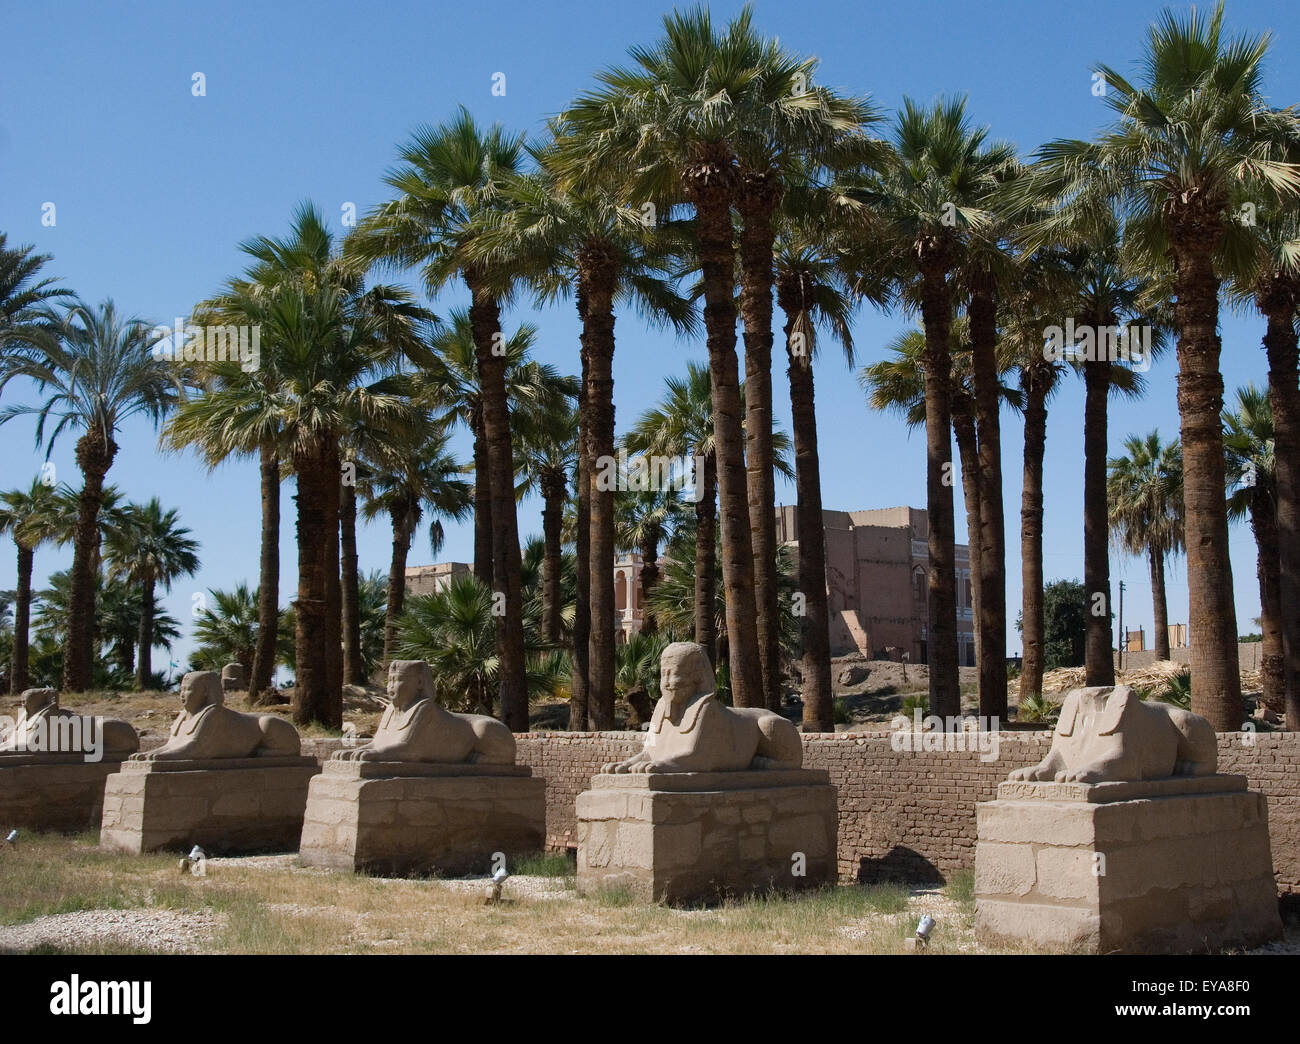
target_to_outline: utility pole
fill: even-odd
[[[1124,665],[1124,653],[1126,649],[1126,635],[1124,630],[1123,617],[1123,602],[1125,586],[1125,582],[1122,580],[1119,581],[1119,668],[1122,672]]]

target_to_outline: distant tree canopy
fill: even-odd
[[[1047,584],[1044,589],[1045,637],[1044,665],[1047,670],[1084,665],[1087,601],[1083,584],[1076,580],[1057,580]],[[1023,632],[1023,616],[1018,616],[1016,623],[1017,631]]]
[[[1047,670],[1084,665],[1085,657],[1085,639],[1087,600],[1083,583],[1075,580],[1057,580],[1047,584],[1044,589],[1045,641],[1044,663]]]

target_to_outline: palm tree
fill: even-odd
[[[1191,707],[1222,731],[1240,725],[1240,687],[1235,610],[1228,547],[1224,461],[1220,415],[1223,403],[1217,299],[1223,274],[1216,255],[1233,220],[1231,205],[1239,199],[1251,199],[1263,210],[1300,194],[1300,167],[1288,161],[1290,143],[1300,136],[1300,119],[1293,110],[1272,110],[1262,94],[1262,63],[1271,42],[1269,34],[1228,39],[1222,28],[1222,2],[1208,18],[1194,9],[1185,19],[1167,11],[1149,30],[1141,64],[1143,79],[1134,85],[1107,65],[1097,67],[1118,120],[1095,141],[1054,141],[1039,150],[1041,168],[1033,191],[1056,200],[1064,221],[1071,201],[1103,195],[1118,200],[1132,239],[1141,244],[1143,255],[1162,272],[1171,272],[1178,335],[1179,401],[1184,467],[1193,690]]]
[[[970,344],[970,323],[965,317],[955,319],[949,331],[952,338],[949,381],[952,429],[958,446],[968,531],[972,613],[977,663],[981,667],[991,651],[980,642],[987,619],[984,609],[987,575],[981,566],[985,548],[981,535],[985,516],[981,506],[984,494],[978,442],[978,407],[974,376],[974,352]],[[893,356],[863,368],[858,377],[872,408],[901,414],[911,429],[926,423],[925,402],[927,345],[923,331],[913,329],[896,337],[886,348]],[[1016,364],[1012,342],[1000,340],[995,353],[998,401],[1017,407],[1021,402],[1019,394],[1004,381]],[[1005,663],[1003,650],[992,654],[999,668]]]
[[[385,513],[390,520],[393,536],[393,547],[387,585],[382,661],[387,664],[396,656],[397,622],[404,610],[407,558],[413,537],[422,519],[427,504],[432,514],[428,532],[431,555],[437,556],[444,541],[443,518],[461,520],[471,511],[472,497],[470,484],[460,477],[461,467],[447,449],[450,436],[444,432],[428,438],[416,453],[401,457],[385,454],[381,461],[371,461],[358,485],[362,517],[369,521]]]
[[[1269,365],[1269,396],[1275,442],[1275,508],[1279,566],[1277,623],[1281,631],[1284,650],[1283,676],[1289,722],[1300,720],[1300,551],[1300,387],[1296,381],[1300,356],[1295,318],[1300,301],[1300,226],[1293,208],[1288,213],[1264,215],[1254,228],[1257,235],[1247,262],[1234,276],[1235,297],[1249,297],[1267,323],[1263,342]]]
[[[568,495],[570,473],[577,461],[578,413],[569,403],[561,408],[517,414],[519,438],[516,443],[516,470],[519,493],[539,492],[543,502],[542,522],[544,544],[541,635],[543,642],[558,645],[561,633],[560,598],[563,514]],[[575,382],[574,394],[580,391]]]
[[[628,488],[618,492],[615,497],[615,520],[616,544],[620,549],[640,553],[642,566],[639,576],[643,612],[642,633],[655,634],[658,622],[649,607],[650,595],[659,577],[659,556],[661,546],[669,539],[684,513],[681,492],[673,488],[663,489],[654,488],[636,489]]]
[[[781,700],[780,624],[776,588],[776,527],[772,432],[771,354],[773,341],[772,308],[777,212],[784,195],[792,189],[806,191],[809,172],[826,164],[864,166],[881,155],[880,143],[869,140],[864,132],[882,117],[865,99],[839,97],[827,88],[811,84],[818,63],[786,51],[777,40],[763,38],[754,28],[748,6],[727,26],[725,51],[738,56],[748,75],[743,93],[730,100],[737,110],[735,144],[738,177],[734,204],[739,215],[740,309],[744,325],[745,356],[747,485],[753,543],[758,635],[765,699],[769,709],[779,709]]]
[[[971,235],[989,224],[988,200],[1016,155],[1012,146],[987,142],[987,130],[971,127],[963,100],[939,101],[929,110],[906,98],[892,133],[892,149],[877,171],[862,181],[857,193],[865,206],[863,235],[881,245],[879,265],[895,276],[900,297],[918,304],[926,340],[925,385],[927,449],[927,502],[929,555],[927,648],[932,713],[947,717],[959,714],[953,502],[951,476],[950,334],[954,307],[954,278]]]
[[[0,390],[17,375],[34,380],[44,401],[40,405],[14,404],[0,411],[0,425],[20,415],[36,415],[36,443],[45,443],[48,456],[58,435],[68,428],[81,430],[75,455],[84,480],[80,494],[71,579],[71,618],[61,687],[68,692],[86,691],[92,683],[94,656],[92,634],[95,606],[95,590],[92,563],[99,546],[99,518],[105,478],[118,449],[114,437],[125,420],[141,414],[157,426],[179,397],[178,371],[172,363],[151,354],[154,334],[143,320],[121,315],[110,300],[95,308],[80,302],[49,318],[53,328],[42,336],[8,345],[0,364]],[[46,426],[51,418],[57,418],[46,439]]]
[[[509,135],[498,126],[482,131],[464,107],[450,123],[419,128],[400,152],[402,165],[384,179],[399,195],[367,216],[349,239],[350,248],[361,256],[401,267],[420,266],[426,287],[432,293],[460,277],[472,295],[469,313],[479,379],[492,524],[493,590],[504,597],[504,614],[495,617],[500,670],[500,702],[502,718],[515,732],[527,729],[527,681],[520,585],[520,551],[514,495],[514,468],[500,306],[509,297],[516,277],[509,264],[493,264],[469,252],[486,216],[503,205],[505,183],[519,168],[524,154],[522,137]]]
[[[595,694],[586,701],[594,729],[613,728],[615,623],[613,571],[615,549],[613,490],[600,488],[593,462],[612,460],[616,448],[612,366],[615,347],[614,328],[618,306],[635,305],[651,320],[687,331],[694,329],[695,314],[688,302],[674,292],[666,278],[670,266],[663,239],[617,197],[606,171],[595,177],[563,177],[569,155],[582,149],[581,133],[560,119],[551,127],[556,136],[548,148],[535,151],[539,172],[512,180],[509,205],[478,243],[491,258],[524,272],[543,303],[573,293],[582,327],[580,347],[584,368],[579,411],[580,439],[588,454],[578,477],[586,482],[587,546],[588,657],[581,669],[579,687]]]
[[[852,306],[838,252],[827,248],[830,230],[807,221],[788,220],[783,224],[776,248],[776,297],[785,317],[784,332],[788,363],[796,478],[799,588],[806,599],[801,624],[802,729],[806,732],[834,731],[834,721],[829,639],[829,613],[818,441],[815,410],[813,360],[817,351],[817,326],[826,326],[841,344],[850,368],[853,364],[853,346],[849,323]]]
[[[63,541],[68,534],[61,506],[59,490],[38,478],[26,489],[13,489],[0,494],[0,533],[12,536],[17,549],[17,586],[14,597],[13,624],[14,629],[10,676],[10,693],[16,695],[28,688],[29,639],[34,551],[44,543]]]
[[[1146,555],[1150,569],[1153,602],[1156,658],[1163,661],[1170,658],[1167,606],[1164,570],[1166,557],[1183,550],[1182,488],[1182,458],[1178,441],[1162,444],[1158,431],[1153,431],[1145,437],[1129,436],[1124,443],[1125,455],[1109,460],[1106,492],[1109,505],[1108,524],[1119,547],[1131,555]]]
[[[69,289],[57,287],[55,278],[40,276],[41,271],[52,259],[50,255],[35,254],[32,244],[9,249],[6,234],[0,231],[0,348],[41,334],[49,327],[49,308],[56,304],[70,303],[75,297]]]
[[[146,690],[152,676],[151,653],[154,643],[152,611],[156,586],[160,584],[167,591],[176,579],[194,574],[199,566],[198,543],[190,538],[190,530],[178,524],[177,509],[163,510],[157,497],[147,503],[128,505],[122,514],[121,524],[110,531],[106,542],[110,577],[123,579],[138,586],[142,592],[136,672],[137,689]]]
[[[435,684],[435,698],[444,705],[456,709],[491,714],[499,683],[500,661],[495,652],[495,629],[493,623],[493,591],[472,576],[455,577],[444,590],[410,598],[399,622],[399,656],[426,660],[430,664]],[[532,697],[553,691],[557,678],[542,667],[540,648],[530,641],[526,695]]]
[[[718,661],[718,635],[714,611],[717,502],[717,460],[709,370],[694,362],[688,363],[685,377],[671,376],[665,379],[665,394],[659,405],[644,411],[626,438],[629,451],[667,457],[694,457],[695,534],[693,616],[693,639],[707,650],[716,668]]]
[[[1087,685],[1114,685],[1115,678],[1111,623],[1112,609],[1109,561],[1109,532],[1106,452],[1109,397],[1112,391],[1136,397],[1146,389],[1140,373],[1126,366],[1130,359],[1112,360],[1100,331],[1125,329],[1141,338],[1143,330],[1150,334],[1150,357],[1161,353],[1166,341],[1153,316],[1144,314],[1143,299],[1155,290],[1151,282],[1135,276],[1125,260],[1125,245],[1119,223],[1108,210],[1099,217],[1090,215],[1089,228],[1063,252],[1062,267],[1073,289],[1072,298],[1064,301],[1065,315],[1094,337],[1094,351],[1083,350],[1084,358],[1079,365],[1085,384],[1084,435],[1084,583],[1090,599],[1085,642],[1086,679]],[[1138,360],[1149,366],[1150,359]]]
[[[599,87],[580,96],[561,117],[566,132],[559,166],[568,179],[598,181],[612,171],[628,171],[625,198],[664,210],[680,202],[694,207],[691,247],[701,275],[714,418],[728,630],[733,661],[732,690],[738,706],[762,706],[764,694],[756,618],[754,575],[736,345],[735,250],[731,209],[740,183],[736,152],[742,106],[731,101],[744,96],[752,74],[746,63],[753,54],[745,38],[716,31],[705,8],[665,15],[663,37],[650,46],[630,49],[634,67],[609,69],[598,75]]]
[[[1234,520],[1249,517],[1257,548],[1257,569],[1261,607],[1261,685],[1264,704],[1278,714],[1288,711],[1286,684],[1278,516],[1277,458],[1274,427],[1269,394],[1251,384],[1237,390],[1236,410],[1224,409],[1223,418],[1228,480],[1232,489],[1227,502],[1229,517]],[[1296,730],[1295,718],[1286,718],[1288,730]]]
[[[1020,680],[1020,696],[1041,695],[1046,649],[1045,584],[1043,560],[1043,473],[1049,404],[1067,368],[1063,362],[1047,357],[1043,350],[1042,331],[1052,323],[1041,312],[1053,306],[1053,256],[1040,251],[1026,267],[1027,279],[1012,300],[1004,330],[1016,366],[1023,423],[1021,532],[1022,599],[1021,620],[1023,651]]]
[[[241,582],[231,590],[209,589],[207,602],[195,623],[192,636],[197,646],[192,656],[192,667],[197,670],[219,670],[230,662],[240,663],[251,680],[252,665],[260,632],[260,599],[257,590],[250,591],[246,583]],[[254,693],[250,693],[250,701],[256,702]]]

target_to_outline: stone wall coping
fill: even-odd
[[[598,773],[591,778],[592,790],[626,790],[672,792],[710,792],[797,786],[830,785],[829,771],[813,769],[787,769],[783,770],[748,770],[725,772],[691,773],[664,773],[626,774]]]
[[[998,801],[1019,800],[1079,802],[1097,804],[1152,798],[1171,797],[1192,794],[1211,794],[1246,791],[1247,787],[1247,776],[1234,774],[1214,774],[1216,775],[1175,777],[1142,781],[1107,782],[1103,783],[1006,781],[999,784],[997,795]]]

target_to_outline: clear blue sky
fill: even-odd
[[[441,121],[461,102],[479,119],[536,134],[601,67],[624,60],[627,46],[654,40],[666,6],[504,0],[488,5],[393,1],[369,6],[318,0],[311,3],[58,3],[6,6],[6,58],[0,65],[0,230],[55,257],[50,270],[92,303],[111,296],[123,309],[165,324],[244,267],[236,244],[248,235],[283,232],[295,203],[310,198],[338,222],[346,201],[362,212],[387,196],[381,179],[399,144],[418,123]],[[1027,154],[1050,137],[1091,135],[1107,118],[1101,102],[1091,94],[1090,66],[1100,60],[1127,70],[1160,3],[1095,0],[1089,3],[927,0],[895,5],[765,0],[756,4],[759,25],[791,48],[822,58],[818,82],[868,95],[891,110],[907,96],[966,93],[972,116]],[[174,588],[166,602],[188,632],[173,658],[186,662],[192,593],[256,579],[260,513],[256,466],[236,461],[209,474],[192,456],[160,455],[148,426],[130,425],[109,478],[137,501],[156,495],[179,512],[202,544],[202,571]],[[924,439],[891,417],[872,414],[842,358],[827,350],[817,375],[824,501],[828,508],[851,509],[925,503]],[[1082,385],[1071,380],[1051,406],[1046,466],[1046,572],[1049,579],[1082,575]],[[664,376],[705,355],[702,345],[655,334],[631,316],[619,319],[615,397],[620,431],[658,397]],[[1266,86],[1275,104],[1300,102],[1300,76],[1291,58],[1300,39],[1300,9],[1256,0],[1231,0],[1227,19],[1234,28],[1276,33]],[[1178,433],[1172,359],[1155,365],[1145,401],[1112,403],[1110,453],[1129,432]],[[1008,542],[1008,601],[1014,612],[1020,601],[1018,539],[1022,432],[1017,417],[1005,416],[1003,439]],[[1223,319],[1224,369],[1228,387],[1267,380],[1257,317]],[[509,325],[531,318],[541,327],[537,356],[573,374],[577,369],[577,324],[571,305],[537,314],[522,306],[505,315]],[[19,420],[0,429],[0,488],[26,484],[41,466],[30,422]],[[1259,610],[1253,542],[1247,527],[1237,526],[1232,545],[1239,632],[1250,632]],[[1115,558],[1112,578],[1126,580],[1125,623],[1151,628],[1150,587],[1144,562]],[[855,327],[859,365],[875,360],[905,320],[863,311]],[[292,486],[284,488],[281,602],[295,589]],[[359,536],[362,568],[386,570],[391,540],[386,526],[372,525]],[[472,528],[451,527],[441,560],[471,560]],[[1184,563],[1170,577],[1170,621],[1188,619]],[[63,438],[52,455],[60,479],[76,482],[74,437]],[[69,564],[70,552],[41,549],[34,582]],[[16,566],[12,549],[0,550],[0,588],[13,588]],[[521,506],[521,533],[540,531],[539,505]],[[778,371],[777,415],[789,430],[788,396]],[[43,203],[57,204],[57,226],[41,226]],[[190,93],[195,71],[206,76],[206,97]],[[452,293],[434,303],[441,315],[465,295]],[[713,15],[724,20],[740,5],[716,2]],[[492,77],[506,74],[506,96],[493,96]],[[430,561],[427,546],[415,545],[410,563]],[[778,499],[794,502],[793,486],[778,486]],[[965,516],[957,496],[958,534],[963,539]],[[1020,649],[1012,627],[1008,651]]]

